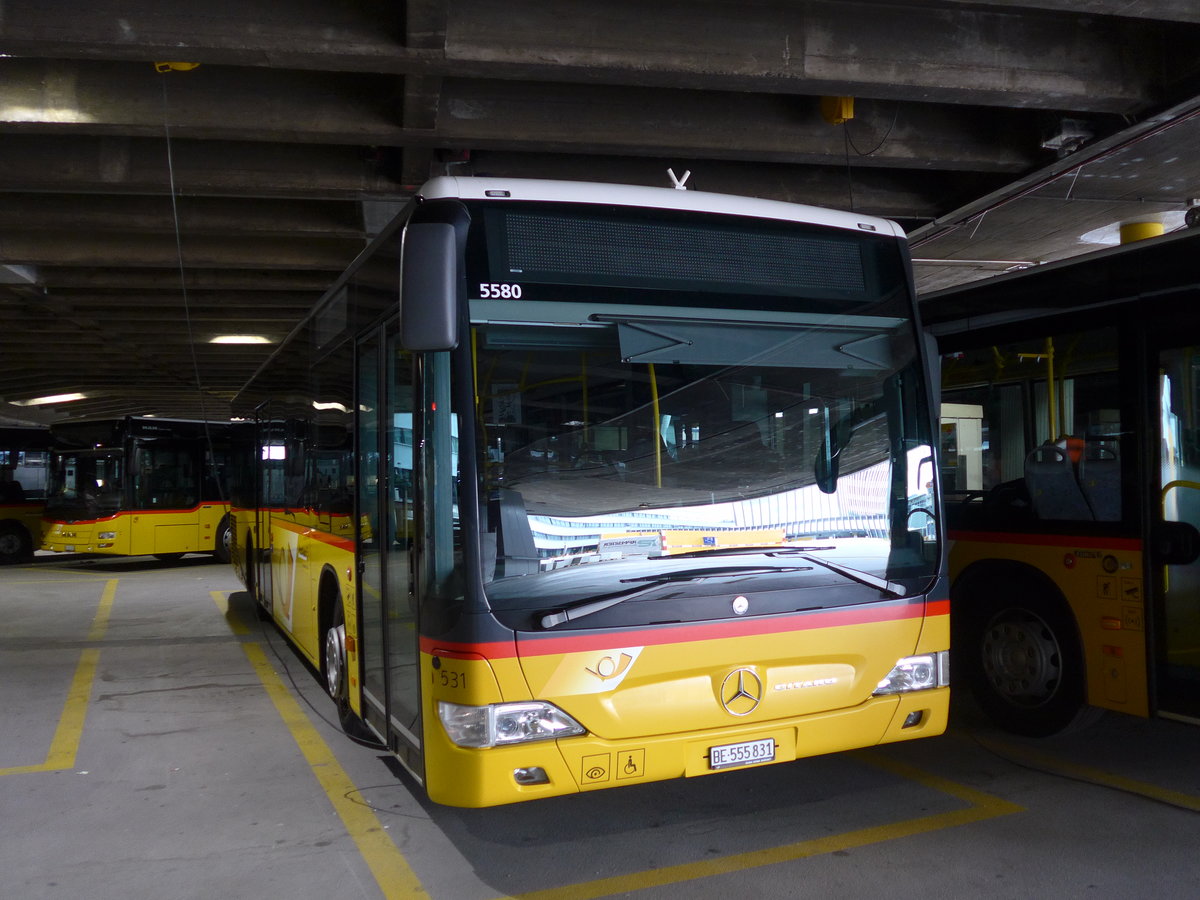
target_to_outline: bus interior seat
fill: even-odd
[[[1074,520],[1092,520],[1093,515],[1077,479],[1070,457],[1065,449],[1048,442],[1037,447],[1026,456],[1024,471],[1026,483],[1034,510],[1040,519]]]
[[[1118,521],[1121,517],[1121,484],[1120,461],[1110,449],[1098,447],[1094,449],[1090,448],[1081,461],[1079,479],[1085,498],[1096,520],[1101,521]]]
[[[489,517],[496,526],[497,542],[497,575],[502,577],[513,575],[533,574],[539,572],[539,559],[523,499],[519,492],[509,489],[500,489],[495,492],[489,502]]]
[[[24,490],[20,482],[16,481],[5,481],[0,483],[0,500],[7,502],[22,502],[26,499]]]

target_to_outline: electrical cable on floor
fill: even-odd
[[[264,642],[275,656],[296,693],[318,719],[325,723],[332,730],[337,731],[350,740],[369,749],[386,752],[389,748],[383,743],[362,738],[346,733],[338,724],[334,723],[323,714],[304,692],[294,676],[286,660],[280,652],[272,636],[268,621],[260,620],[260,628]],[[399,781],[392,783],[359,787],[342,795],[344,799],[375,812],[415,819],[428,820],[429,816],[419,816],[377,806],[362,797],[364,791],[379,788],[389,788],[399,786]]]
[[[296,693],[312,712],[318,718],[333,730],[339,732],[352,741],[368,748],[387,751],[388,747],[384,743],[354,736],[348,733],[337,723],[332,722],[310,699],[301,688],[287,662],[273,640],[266,620],[260,620],[260,626],[264,641],[277,659]],[[323,692],[323,696],[329,696]]]
[[[1083,784],[1098,787],[1133,796],[1169,807],[1192,813],[1200,813],[1200,808],[1176,802],[1169,799],[1144,792],[1080,775],[1072,774],[1018,760],[992,747],[974,731],[966,732],[979,747],[999,759],[1018,768]]]

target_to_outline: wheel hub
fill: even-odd
[[[1047,702],[1057,692],[1062,682],[1062,653],[1052,630],[1039,616],[1027,610],[1008,609],[994,617],[984,632],[981,648],[982,663],[985,676],[996,692],[1014,704],[1025,706],[1035,706]]]
[[[343,695],[344,691],[345,653],[345,625],[340,625],[327,631],[325,646],[325,654],[327,689],[330,697],[338,701]]]

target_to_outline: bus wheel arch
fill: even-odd
[[[255,554],[255,548],[253,536],[247,532],[245,551],[245,575],[244,582],[247,590],[251,597],[256,616],[259,621],[267,621],[271,620],[271,614],[264,604],[264,600],[260,595],[257,573],[258,560]]]
[[[1007,731],[1028,736],[1046,736],[1083,727],[1100,714],[1087,704],[1086,673],[1082,641],[1071,609],[1058,587],[1040,571],[1020,563],[1008,562],[979,563],[960,574],[952,590],[954,631],[955,667],[963,673],[979,705],[991,720]]]
[[[232,524],[230,515],[226,513],[219,522],[215,536],[213,554],[218,561],[225,564],[230,564],[232,556]]]
[[[364,723],[354,712],[349,701],[349,675],[346,642],[345,617],[342,602],[341,586],[332,569],[326,568],[321,574],[318,595],[318,624],[324,637],[321,670],[327,692],[335,704],[340,724],[344,731],[353,737],[365,737],[367,733]]]
[[[33,556],[33,538],[21,524],[14,522],[0,523],[0,565],[17,563],[29,561]]]

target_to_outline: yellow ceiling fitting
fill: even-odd
[[[154,66],[157,72],[163,73],[171,71],[190,71],[198,67],[201,64],[190,62],[155,62]]]
[[[825,96],[821,98],[820,107],[822,117],[831,125],[840,125],[846,121],[854,118],[854,97],[845,97]]]

